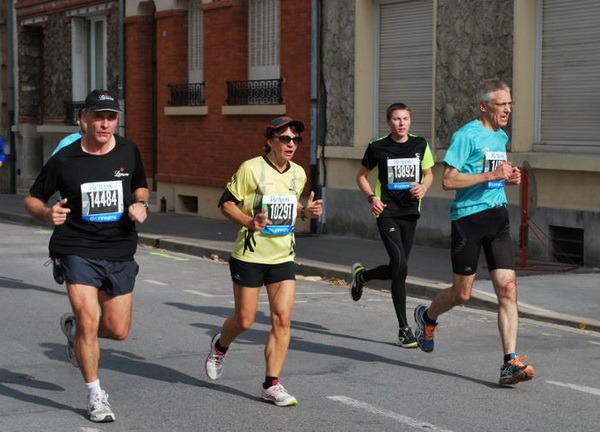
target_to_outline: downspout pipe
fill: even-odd
[[[118,97],[122,102],[125,98],[125,87],[124,82],[125,78],[125,31],[124,27],[125,11],[125,0],[119,0],[118,27]],[[124,121],[121,123],[122,132],[121,136],[125,136],[125,129],[126,125]]]
[[[319,146],[324,144],[321,138],[323,135],[320,108],[321,66],[321,55],[320,51],[321,39],[321,0],[311,0],[311,102],[310,114],[311,128],[310,173],[311,186],[313,189],[317,188],[316,197],[322,199],[324,203],[322,215],[316,220],[311,219],[311,233],[322,233],[326,218],[326,204],[325,189],[320,183],[319,159],[318,154]]]
[[[14,45],[15,47],[14,32],[15,28],[14,23],[14,0],[8,0],[7,5],[7,55],[8,105],[8,126],[10,157],[9,191],[12,195],[16,193],[16,169],[17,159],[15,131],[15,105],[16,107],[15,98],[16,93],[15,86]]]

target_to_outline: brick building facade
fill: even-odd
[[[211,217],[220,217],[216,204],[224,187],[241,162],[262,153],[265,125],[274,117],[285,113],[306,123],[305,141],[298,149],[294,160],[310,172],[311,46],[311,0],[228,0],[209,2],[196,0],[187,4],[187,9],[178,8],[182,3],[155,3],[155,9],[141,9],[135,1],[127,3],[126,29],[127,39],[126,112],[127,136],[141,147],[149,176],[153,179],[157,200],[164,198],[169,210]],[[252,100],[252,86],[260,81],[250,77],[252,49],[249,44],[250,20],[251,13],[262,27],[266,26],[271,34],[260,33],[259,37],[266,37],[278,45],[277,60],[278,75],[264,76],[265,79],[281,80],[281,100]],[[199,49],[202,54],[202,83],[193,82],[190,71],[190,41],[195,24],[201,29]],[[202,84],[203,100],[201,104],[193,103],[188,99],[183,104],[174,102],[173,85],[182,86],[187,93],[195,84]],[[247,84],[246,103],[234,102],[226,81]],[[194,24],[190,15],[199,12],[200,16]],[[271,18],[280,24],[273,29]]]

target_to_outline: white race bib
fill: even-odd
[[[420,161],[418,157],[413,158],[388,159],[387,164],[388,189],[395,190],[410,189],[413,183],[418,183],[420,179]]]
[[[104,182],[96,182],[81,184],[82,214],[83,219],[92,222],[113,222],[119,220],[123,214],[124,208],[123,187],[121,181],[108,181]]]
[[[484,172],[490,172],[495,170],[501,164],[507,160],[506,152],[493,152],[485,151],[485,159]],[[497,188],[501,188],[505,186],[505,180],[500,180],[498,181],[490,181],[485,184],[485,188],[490,189]]]
[[[272,224],[261,230],[261,233],[275,235],[284,235],[293,232],[294,228],[297,211],[297,200],[295,196],[281,196],[263,195],[261,209],[266,211],[267,217],[271,222]]]

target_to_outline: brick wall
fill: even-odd
[[[247,33],[248,29],[247,2],[231,0],[203,5],[204,17],[204,67],[205,95],[208,116],[164,116],[169,96],[167,84],[187,84],[187,14],[177,11],[160,13],[156,15],[157,59],[157,168],[156,179],[160,181],[207,186],[223,187],[242,161],[262,154],[265,126],[274,115],[222,115],[221,110],[226,98],[226,80],[247,80]],[[281,0],[281,75],[284,79],[283,92],[288,114],[303,121],[309,129],[310,91],[310,0]],[[142,55],[140,36],[131,31],[141,24],[129,19],[127,30],[128,63],[127,78],[127,135],[141,145],[146,140],[140,127],[133,124],[139,116],[148,122],[147,113],[135,112],[141,107],[137,100],[138,94],[134,80],[140,80],[138,73],[133,74],[130,63],[139,62],[129,57]],[[298,149],[294,161],[304,166],[308,174],[310,145],[308,129],[304,134],[305,142]],[[144,60],[139,67],[150,67]]]
[[[150,17],[130,17],[125,20],[126,32],[126,95],[125,99],[126,131],[127,138],[133,140],[139,147],[148,178],[152,178],[154,170],[153,155],[154,120],[153,115],[154,94],[153,87],[153,47],[154,19]]]

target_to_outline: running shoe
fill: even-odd
[[[266,389],[261,385],[261,396],[264,401],[271,402],[280,407],[285,407],[290,406],[297,405],[298,402],[296,398],[288,393],[288,391],[279,383],[278,383]]]
[[[58,284],[62,284],[65,282],[64,269],[59,258],[53,258],[52,260],[53,272],[53,277]]]
[[[78,360],[74,348],[74,338],[72,330],[75,325],[75,318],[73,314],[69,312],[62,315],[60,319],[60,323],[61,329],[63,333],[67,338],[67,346],[66,350],[67,356],[70,362],[73,366],[78,368],[79,366]]]
[[[358,276],[365,272],[365,267],[359,262],[353,264],[351,268],[351,272],[352,278],[350,288],[352,299],[355,301],[359,301],[362,295],[364,282],[362,282]]]
[[[206,359],[205,364],[205,368],[207,376],[212,380],[216,380],[221,377],[223,370],[223,363],[225,354],[221,353],[215,348],[215,344],[219,339],[221,335],[219,333],[214,335],[211,341],[211,346],[210,351]]]
[[[88,396],[87,407],[87,413],[89,417],[92,422],[113,422],[116,418],[114,414],[108,401],[108,395],[105,391],[101,391],[101,393],[98,393]]]
[[[501,366],[499,385],[504,386],[510,386],[522,382],[532,380],[535,375],[534,367],[525,363],[527,359],[525,355],[521,354],[517,354],[514,358],[510,360]]]
[[[432,352],[434,349],[434,333],[437,328],[437,324],[429,324],[424,320],[424,315],[428,308],[424,305],[419,305],[414,311],[414,316],[416,323],[415,336],[418,342],[420,349],[425,352]]]
[[[416,348],[419,346],[417,340],[413,334],[410,327],[406,327],[404,328],[400,328],[398,334],[398,338],[397,343],[400,347],[408,349]]]

